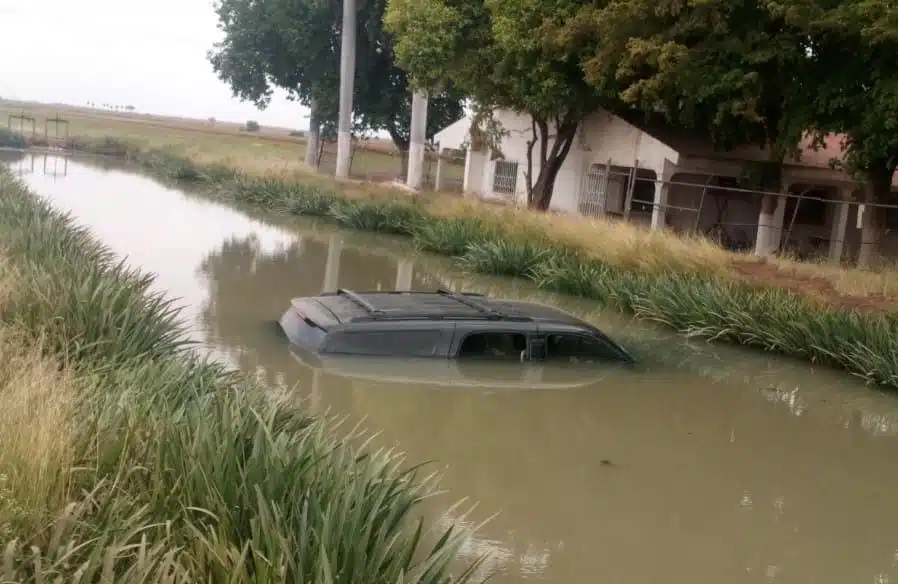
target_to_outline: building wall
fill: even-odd
[[[669,185],[665,224],[674,230],[687,232],[697,228],[700,233],[709,233],[719,223],[729,240],[744,247],[751,244],[756,236],[762,195],[716,190],[709,185],[697,222],[695,209],[699,207],[703,189],[710,176],[735,178],[743,172],[744,162],[733,159],[682,156],[662,142],[617,117],[600,111],[583,122],[570,152],[557,176],[550,210],[575,214],[580,212],[580,197],[592,165],[604,167],[610,162],[621,174],[638,162],[643,187],[639,198],[645,198],[653,193],[646,184],[664,181]],[[493,186],[497,160],[488,152],[479,177],[473,177],[481,196],[525,204],[526,198],[527,141],[533,139],[530,117],[501,109],[495,117],[509,133],[500,143],[504,160],[517,163],[514,194],[495,193]],[[795,224],[787,242],[785,238],[791,217],[787,210],[782,234],[784,243],[805,254],[826,256],[838,207],[828,203],[824,220],[819,224]],[[786,185],[801,183],[831,188],[833,197],[854,187],[850,178],[840,171],[823,167],[792,164],[786,166],[784,178]],[[857,222],[857,205],[851,205],[843,254],[845,259],[855,257],[859,247],[860,231]],[[881,250],[885,256],[898,257],[898,221],[883,236]],[[631,209],[630,221],[648,225],[652,213],[643,205],[639,210]],[[606,208],[616,207],[621,193],[608,191]],[[534,181],[540,170],[535,161],[532,171]]]
[[[601,112],[591,116],[582,123],[571,149],[560,170],[556,180],[550,209],[562,212],[577,213],[580,194],[591,166],[595,164],[604,166],[610,159],[612,166],[631,167],[638,159],[640,168],[647,169],[659,176],[663,173],[664,161],[677,158],[677,153],[656,139],[616,117]],[[508,133],[500,145],[505,160],[519,163],[514,199],[521,203],[526,201],[527,142],[532,139],[532,129],[530,117],[502,109],[494,115]],[[493,187],[496,165],[495,159],[486,163],[480,192],[486,197],[495,196]],[[534,182],[539,172],[539,161],[534,161],[532,173]],[[534,148],[534,157],[538,158],[539,143]]]

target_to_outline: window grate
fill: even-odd
[[[493,192],[497,193],[510,194],[515,193],[517,180],[518,168],[518,162],[502,160],[495,161],[493,183]]]

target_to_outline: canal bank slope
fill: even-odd
[[[411,236],[420,249],[450,256],[471,271],[532,279],[543,289],[584,297],[644,319],[657,322],[689,336],[745,345],[843,369],[870,382],[898,389],[898,325],[892,311],[898,292],[888,286],[891,274],[790,263],[764,263],[739,254],[728,253],[707,240],[611,222],[533,213],[455,197],[432,194],[416,195],[376,185],[334,181],[314,173],[280,170],[262,165],[212,157],[202,154],[110,139],[74,139],[71,145],[75,150],[129,158],[160,177],[195,184],[217,199],[254,205],[278,213],[328,217],[346,227]]]
[[[79,581],[134,582],[463,582],[467,577],[448,577],[464,534],[433,542],[442,534],[418,531],[419,503],[431,493],[431,484],[401,471],[401,460],[384,452],[365,455],[332,432],[326,422],[301,416],[294,405],[267,394],[251,380],[195,356],[184,343],[179,313],[166,298],[148,291],[153,278],[124,266],[86,231],[48,206],[0,167],[0,506],[0,580],[20,582]]]

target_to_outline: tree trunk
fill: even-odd
[[[778,203],[778,197],[774,195],[762,195],[760,213],[758,219],[758,223],[755,247],[755,255],[762,257],[766,257],[772,255],[778,248],[778,243],[781,232],[775,224],[775,214]]]
[[[761,199],[754,253],[762,258],[774,255],[780,248],[783,234],[782,227],[782,212],[777,217],[777,210],[783,195],[771,194],[765,194]],[[757,176],[757,187],[762,191],[768,193],[783,193],[783,164],[778,152],[774,147],[769,160],[756,164]]]
[[[305,164],[311,167],[318,168],[320,159],[319,152],[320,132],[319,107],[316,99],[312,98],[310,105],[310,117],[309,132],[306,144],[305,160]]]
[[[868,267],[874,264],[878,259],[880,242],[885,225],[885,208],[866,205],[864,208],[862,220],[861,239],[857,263],[861,267]],[[865,187],[864,203],[888,203],[891,196],[891,182],[895,170],[894,166],[883,165],[883,169],[872,173]]]
[[[408,180],[409,155],[409,151],[407,148],[399,151],[400,165],[400,169],[398,179],[404,182]]]
[[[545,212],[549,209],[557,176],[572,146],[580,121],[565,120],[556,125],[556,135],[552,146],[548,149],[548,124],[536,122],[540,132],[540,167],[536,182],[528,190],[529,205],[531,209]]]
[[[408,179],[408,167],[409,155],[410,139],[399,133],[394,128],[386,128],[393,142],[399,153],[400,159],[400,174],[396,179],[406,183]]]

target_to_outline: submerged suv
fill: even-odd
[[[531,302],[490,298],[480,294],[455,292],[441,288],[435,292],[388,291],[384,292],[356,292],[345,289],[312,297],[295,298],[280,320],[280,326],[292,344],[301,350],[323,355],[388,356],[395,357],[473,358],[523,361],[540,360],[633,362],[629,353],[595,327],[559,309]]]

